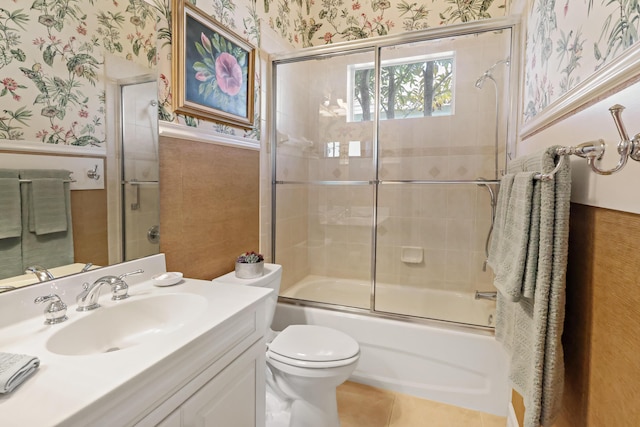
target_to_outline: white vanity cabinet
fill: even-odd
[[[198,390],[179,407],[156,426],[160,427],[213,426],[245,427],[264,426],[265,421],[264,398],[265,394],[263,377],[264,373],[264,344],[256,343],[241,356]]]
[[[166,427],[199,426],[244,427],[265,427],[265,352],[264,331],[256,329],[255,320],[261,316],[245,316],[236,321],[220,341],[235,344],[230,347],[212,346],[212,355],[214,362],[191,380],[136,424],[137,427],[158,426]]]

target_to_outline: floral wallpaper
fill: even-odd
[[[406,0],[315,0],[263,0],[266,13],[269,17],[269,26],[296,47],[307,47],[343,41],[417,30],[444,25],[502,16],[506,14],[508,0],[436,0],[417,2]]]
[[[557,0],[530,0],[528,16],[525,79],[524,118],[525,122],[534,117],[548,106],[638,41],[638,31],[640,24],[640,2],[636,0],[585,0],[579,1]]]
[[[6,0],[0,8],[0,144],[10,140],[89,147],[102,147],[105,141],[104,78],[103,74],[104,54],[108,53],[157,69],[159,73],[159,113],[162,120],[209,129],[220,133],[260,139],[260,126],[247,130],[176,114],[171,109],[171,0]],[[507,0],[435,0],[419,3],[402,0],[188,0],[260,49],[263,31],[272,31],[296,48],[376,36],[505,15]],[[260,123],[260,102],[261,84],[260,67],[256,67],[255,104],[255,123]]]
[[[13,0],[3,2],[0,12],[0,144],[13,140],[87,147],[103,147],[105,138],[104,86],[103,65],[105,52],[154,68],[157,61],[155,29],[155,14],[149,4],[142,0],[100,1],[90,0]]]

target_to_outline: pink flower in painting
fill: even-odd
[[[326,32],[324,36],[324,40],[327,44],[328,43],[332,41],[332,33],[330,32]]]
[[[204,72],[200,72],[202,71],[195,73],[195,78],[200,81],[207,81],[208,77],[209,79],[209,74]]]
[[[21,100],[21,96],[17,95],[18,94],[13,94],[13,98],[15,101],[19,101]]]
[[[89,114],[87,110],[81,109],[83,110],[80,110],[78,114],[79,114],[79,116],[83,118],[87,118]]]
[[[76,29],[77,32],[82,35],[86,35],[87,33],[87,29],[81,25],[79,25]]]
[[[239,93],[242,86],[242,70],[235,57],[230,54],[225,52],[218,57],[215,62],[216,78],[218,85],[223,92],[229,95],[234,96]]]
[[[359,2],[355,2],[357,3],[352,4],[352,10],[358,10],[362,7],[361,6]]]

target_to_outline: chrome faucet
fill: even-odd
[[[37,265],[33,265],[26,268],[25,273],[34,273],[37,277],[40,282],[43,282],[49,280],[53,280],[54,276],[45,268],[41,266]]]
[[[88,311],[93,310],[99,307],[98,300],[100,292],[104,284],[111,286],[112,294],[112,300],[120,300],[128,298],[128,285],[123,279],[128,276],[145,272],[141,269],[140,269],[135,271],[116,276],[110,275],[99,278],[92,284],[84,283],[83,288],[84,289],[76,298],[77,306],[78,304],[77,311]]]

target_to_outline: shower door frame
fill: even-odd
[[[522,41],[519,16],[510,16],[409,32],[393,35],[343,42],[278,54],[270,54],[268,70],[270,74],[268,92],[269,96],[268,111],[269,137],[271,149],[271,256],[275,261],[276,253],[276,185],[285,183],[277,180],[277,150],[276,146],[277,136],[276,114],[277,72],[277,65],[374,51],[374,76],[375,106],[373,120],[374,124],[372,133],[373,149],[372,162],[375,169],[373,181],[348,181],[326,182],[304,181],[299,184],[352,185],[373,185],[371,272],[371,288],[369,309],[278,296],[278,301],[290,304],[347,312],[419,323],[433,324],[450,327],[492,332],[494,327],[457,322],[375,310],[376,280],[378,187],[384,184],[391,185],[405,183],[425,183],[419,180],[387,180],[383,183],[379,179],[379,161],[380,145],[379,140],[380,112],[381,50],[386,47],[415,42],[422,42],[449,37],[470,35],[492,31],[511,30],[510,40],[511,62],[508,69],[509,87],[506,120],[505,158],[502,163],[505,167],[509,160],[514,158],[517,135],[518,117],[521,117],[522,106],[519,102],[521,52],[520,45]],[[441,181],[447,184],[466,184],[479,182],[456,181]],[[495,180],[485,180],[491,184],[500,182]]]
[[[117,149],[117,170],[119,193],[117,200],[118,215],[116,220],[117,226],[117,230],[120,240],[118,251],[119,260],[116,262],[122,262],[126,261],[126,245],[127,233],[125,217],[125,192],[124,163],[125,159],[124,148],[125,139],[124,134],[124,124],[125,120],[122,102],[123,102],[122,92],[124,88],[141,84],[157,83],[157,76],[154,74],[142,74],[136,76],[117,80],[117,102],[116,106],[119,128],[117,135],[116,145]],[[156,126],[156,132],[158,132],[158,126]]]

